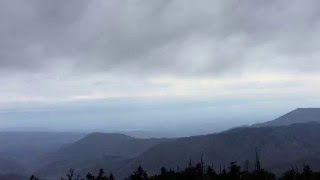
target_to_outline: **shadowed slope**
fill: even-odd
[[[111,133],[92,133],[76,142],[60,149],[56,152],[51,154],[43,159],[46,165],[39,170],[39,174],[45,177],[50,176],[56,175],[60,175],[70,168],[74,168],[82,172],[85,170],[89,170],[93,167],[97,167],[97,164],[101,165],[116,166],[120,162],[137,156],[144,152],[151,147],[160,143],[169,141],[169,139],[159,139],[155,138],[149,139],[143,139],[135,138],[121,134]]]
[[[316,123],[307,123],[305,124],[296,124],[288,126],[280,127],[246,128],[241,128],[235,129],[221,133],[202,136],[198,136],[186,138],[182,138],[172,142],[162,143],[157,145],[133,160],[117,171],[117,175],[127,174],[135,169],[138,165],[142,165],[146,170],[152,174],[158,172],[161,166],[176,169],[178,165],[181,168],[187,165],[189,160],[195,162],[199,162],[202,154],[205,162],[209,164],[214,163],[218,168],[219,164],[223,166],[228,164],[232,161],[236,161],[240,164],[244,164],[246,160],[250,160],[252,169],[255,156],[255,148],[259,150],[262,162],[264,166],[270,169],[276,167],[280,170],[290,168],[291,163],[296,162],[303,162],[308,163],[309,157],[320,158],[320,124]],[[320,162],[313,164],[316,168],[320,168]]]

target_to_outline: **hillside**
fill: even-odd
[[[256,124],[252,125],[255,127],[274,126],[279,126],[288,125],[296,123],[316,122],[320,122],[320,108],[298,108],[274,120],[263,123]]]
[[[21,174],[25,172],[25,169],[22,164],[21,165],[18,161],[5,157],[0,157],[0,171],[1,171],[0,173],[6,174],[11,173],[21,173]]]
[[[27,176],[20,175],[16,174],[0,174],[0,179],[3,180],[19,180],[28,179]]]
[[[19,172],[22,168],[27,173],[35,169],[39,166],[36,160],[48,153],[53,152],[59,149],[60,147],[78,140],[86,134],[79,133],[57,132],[0,132],[0,165],[1,173],[17,173],[16,169],[19,169]]]
[[[188,164],[189,160],[196,162],[200,161],[202,155],[206,163],[213,164],[217,167],[226,165],[232,161],[236,161],[240,164],[244,164],[247,159],[251,164],[252,169],[255,158],[255,150],[258,149],[264,166],[271,170],[280,170],[287,169],[292,164],[302,164],[308,162],[316,168],[320,168],[320,163],[314,159],[320,159],[320,144],[318,140],[320,137],[320,124],[316,122],[319,116],[319,109],[297,109],[275,120],[263,124],[246,127],[237,128],[219,133],[174,139],[144,139],[134,138],[126,135],[114,133],[93,133],[44,157],[41,162],[41,169],[36,172],[42,177],[46,177],[61,176],[71,167],[79,171],[76,172],[83,174],[103,168],[107,171],[112,171],[119,177],[123,177],[134,170],[137,166],[141,165],[151,173],[157,173],[161,166],[172,168],[183,167]]]
[[[126,164],[115,173],[122,177],[123,175],[133,171],[138,165],[142,165],[148,172],[153,173],[158,172],[161,166],[175,169],[178,167],[185,167],[191,159],[194,162],[199,162],[202,154],[204,162],[211,164],[213,163],[216,167],[227,165],[232,161],[236,161],[240,164],[244,164],[246,160],[249,160],[252,169],[255,158],[255,149],[257,148],[260,154],[263,166],[272,170],[276,167],[279,170],[290,168],[291,163],[297,162],[302,163],[308,163],[310,159],[320,159],[320,145],[319,141],[320,137],[320,124],[316,123],[307,123],[303,124],[296,124],[288,126],[278,127],[246,128],[241,128],[235,129],[221,133],[202,136],[198,136],[186,138],[182,138],[172,142],[162,143],[153,147],[138,157]],[[312,162],[313,168],[320,168],[320,162]]]
[[[72,143],[82,138],[85,134],[80,133],[48,132],[0,132],[0,155],[6,156],[11,158],[18,159],[22,161],[26,161],[32,159],[36,156],[42,155],[46,153],[58,150],[61,146],[67,144]]]
[[[121,134],[111,133],[92,133],[74,143],[64,147],[55,152],[50,154],[43,158],[44,166],[38,171],[41,176],[45,177],[58,174],[63,175],[67,169],[71,167],[77,169],[80,171],[95,169],[90,167],[104,166],[106,165],[115,167],[118,164],[128,159],[136,157],[150,148],[162,142],[171,141],[168,139],[163,138],[159,139],[155,138],[149,139],[143,139],[135,138]]]

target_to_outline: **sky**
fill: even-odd
[[[320,2],[316,0],[242,0],[230,0],[226,1],[212,0],[191,1],[181,0],[106,0],[89,1],[85,0],[1,0],[0,5],[0,104],[0,129],[33,128],[54,130],[97,131],[133,131],[140,130],[179,131],[193,134],[216,131],[236,126],[271,120],[282,114],[299,107],[319,107],[320,101],[320,49]]]

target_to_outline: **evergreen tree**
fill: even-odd
[[[115,180],[113,173],[110,173],[109,178],[109,180]]]
[[[146,171],[140,166],[139,166],[135,172],[131,175],[129,176],[129,180],[147,180],[149,179]]]

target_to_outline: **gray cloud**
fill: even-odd
[[[81,72],[112,71],[142,73],[160,73],[189,74],[241,72],[251,68],[260,69],[304,71],[316,70],[319,63],[319,54],[318,47],[320,42],[319,35],[319,2],[315,0],[301,1],[275,0],[241,1],[237,0],[225,1],[216,1],[206,0],[200,1],[166,0],[158,1],[136,0],[99,1],[71,0],[46,1],[40,0],[21,1],[17,0],[0,1],[0,66],[3,71],[41,71],[49,69],[58,69],[66,63],[74,71]]]
[[[233,122],[236,118],[239,123],[252,117],[252,121],[271,116],[270,112],[282,113],[297,107],[319,106],[320,98],[319,94],[320,86],[314,82],[320,81],[320,50],[320,5],[318,0],[202,0],[198,1],[176,0],[51,0],[1,0],[0,5],[0,109],[0,127],[22,127],[26,124],[34,124],[45,127],[73,127],[75,121],[79,122],[79,129],[111,127],[115,128],[139,128],[142,123],[159,130],[165,120],[178,124],[198,120],[209,122],[224,119]],[[231,109],[234,116],[230,116]]]

